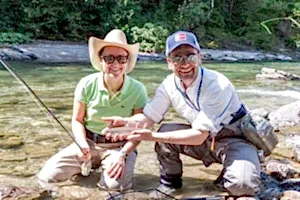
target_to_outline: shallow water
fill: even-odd
[[[0,118],[1,122],[0,133],[0,174],[7,174],[28,177],[36,174],[47,158],[70,143],[70,139],[58,125],[49,115],[45,115],[26,91],[5,69],[0,68]],[[236,88],[240,97],[246,104],[251,109],[262,107],[270,111],[278,108],[283,105],[300,100],[300,81],[256,80],[255,75],[259,73],[262,67],[268,67],[282,70],[300,75],[300,63],[265,63],[206,63],[202,65],[207,68],[216,70],[223,73],[232,81]],[[66,64],[56,65],[10,62],[14,69],[50,109],[68,130],[70,129],[73,99],[73,92],[79,80],[86,75],[96,72],[90,65],[84,64]],[[135,69],[130,75],[144,83],[148,91],[150,97],[152,97],[156,89],[166,75],[170,73],[165,63],[152,63],[139,63]],[[165,120],[180,120],[171,108]]]

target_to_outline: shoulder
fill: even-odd
[[[142,90],[146,91],[146,88],[144,84],[137,80],[129,76],[126,76],[127,81],[126,79],[127,83],[128,81],[128,86],[131,91],[138,91]]]
[[[79,85],[86,86],[87,86],[97,83],[100,77],[101,77],[101,73],[103,72],[96,72],[98,73],[94,73],[86,76],[80,79],[82,80],[79,81]]]
[[[132,85],[140,87],[144,87],[144,84],[137,80],[129,76],[127,76],[127,79],[131,86]]]
[[[215,87],[217,86],[222,88],[232,84],[231,83],[230,80],[224,75],[221,73],[214,70],[212,70],[205,68],[202,67],[203,73],[203,84],[209,87]]]

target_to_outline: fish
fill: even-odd
[[[114,134],[129,134],[133,131],[136,130],[140,130],[140,128],[133,127],[129,127],[125,126],[124,127],[120,127],[108,128],[102,129],[104,130],[100,133],[105,134],[109,133]]]

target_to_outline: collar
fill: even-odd
[[[129,82],[129,78],[125,73],[124,78],[123,84],[120,90],[119,91],[122,95],[126,94],[129,88],[129,84],[130,86]]]

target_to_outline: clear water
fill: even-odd
[[[15,135],[23,140],[23,146],[10,149],[6,149],[0,148],[0,160],[7,156],[5,160],[0,162],[0,174],[10,174],[28,176],[36,174],[45,160],[59,149],[70,143],[70,139],[51,117],[44,114],[22,86],[1,66],[0,71],[0,144],[1,142],[1,135]],[[262,67],[274,68],[295,74],[300,75],[300,63],[287,63],[266,62],[262,63],[203,63],[204,67],[218,71],[226,75],[232,82],[236,88],[240,97],[250,109],[258,108],[262,107],[270,111],[279,108],[280,106],[300,100],[300,81],[260,80],[255,79],[255,75],[259,73]],[[96,71],[89,64],[66,64],[57,65],[29,63],[25,63],[9,62],[13,68],[25,81],[39,97],[50,109],[66,128],[70,130],[74,89],[81,78]],[[171,73],[165,63],[149,62],[145,63],[139,63],[130,75],[131,76],[144,83],[148,91],[149,97],[153,96],[156,89],[166,75]],[[167,116],[167,120],[179,120],[172,109]]]
[[[261,80],[254,77],[259,73],[262,67],[276,68],[288,72],[300,75],[300,63],[275,63],[265,62],[263,63],[207,63],[203,64],[204,67],[218,71],[226,75],[233,83],[240,97],[247,105],[251,109],[262,107],[268,110],[273,110],[285,104],[300,100],[300,81]],[[13,68],[51,110],[57,115],[65,119],[69,120],[72,113],[73,92],[80,78],[96,71],[89,64],[73,64],[51,65],[27,63],[18,63],[12,62],[10,64]],[[33,115],[40,115],[39,109],[36,105],[33,99],[29,96],[25,90],[4,68],[0,68],[0,107],[1,111],[0,116],[1,120],[7,120],[7,116],[18,116],[24,119]],[[148,91],[149,97],[153,96],[156,89],[166,75],[172,73],[168,69],[166,63],[149,62],[147,63],[139,63],[130,75],[131,76],[144,83]],[[25,120],[18,120],[19,123]],[[68,121],[63,122],[68,123]]]

